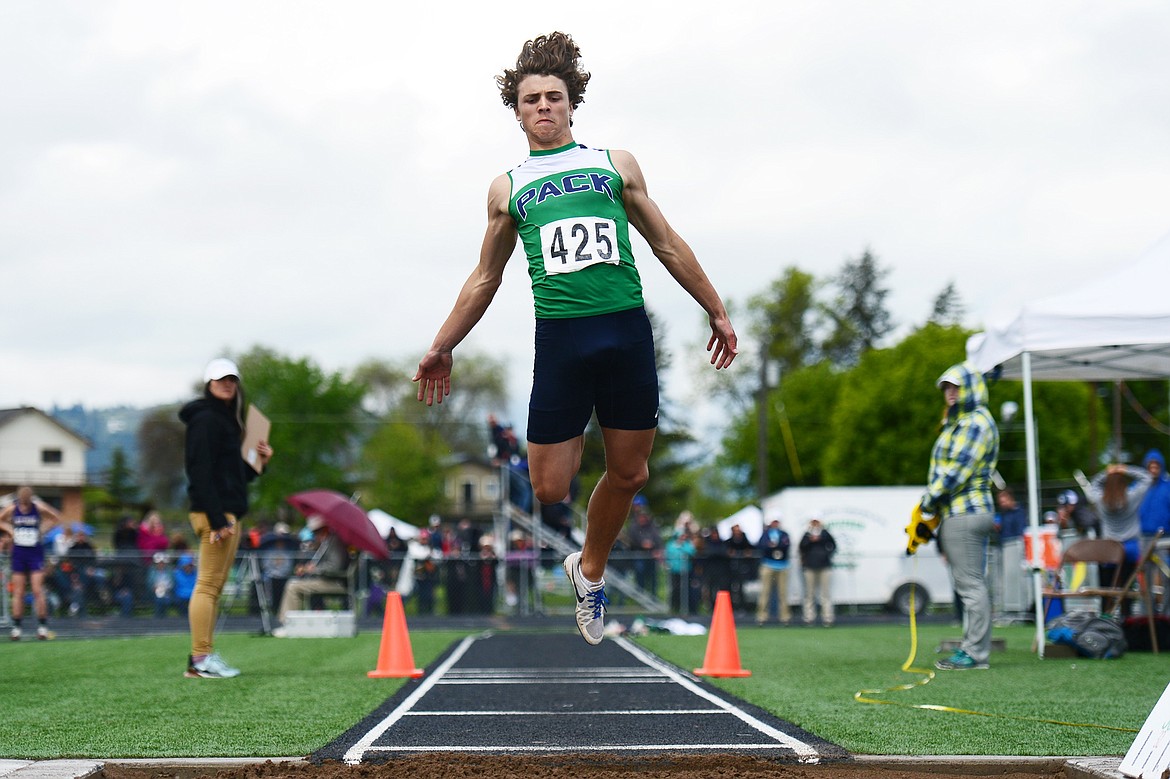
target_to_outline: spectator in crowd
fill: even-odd
[[[94,595],[105,583],[107,572],[97,566],[97,553],[84,527],[79,525],[75,531],[68,556],[60,561],[57,569],[58,589],[62,597],[68,604],[67,608],[70,616],[87,616],[88,606]]]
[[[1143,459],[1143,467],[1149,472],[1151,484],[1144,497],[1139,510],[1141,532],[1144,540],[1149,541],[1159,529],[1166,535],[1170,535],[1170,476],[1166,474],[1165,460],[1159,449],[1151,449]]]
[[[965,670],[987,668],[991,645],[991,601],[985,576],[987,543],[994,530],[995,504],[991,493],[992,473],[997,463],[999,444],[998,428],[987,407],[988,391],[983,376],[965,362],[948,368],[935,383],[942,392],[945,409],[943,428],[932,447],[926,489],[920,502],[922,514],[939,518],[938,543],[947,560],[953,589],[962,604],[965,625],[962,641],[950,657],[936,661],[935,666],[941,670]]]
[[[1057,512],[1061,529],[1075,529],[1080,537],[1100,537],[1100,522],[1094,510],[1087,501],[1082,501],[1076,491],[1069,489],[1061,492],[1057,499]]]
[[[639,495],[634,498],[632,509],[633,521],[627,533],[630,549],[634,555],[633,566],[637,586],[656,597],[658,592],[658,562],[662,557],[663,543],[660,531],[648,509],[648,503],[643,495]]]
[[[790,625],[791,615],[788,594],[788,577],[790,542],[790,536],[783,530],[780,518],[773,518],[762,533],[758,546],[760,556],[759,577],[761,586],[756,616],[757,625],[764,625],[768,619],[771,600],[775,597],[778,607],[779,621],[784,625]]]
[[[155,619],[165,617],[168,610],[175,605],[174,590],[174,574],[166,554],[166,552],[155,552],[152,558],[152,566],[148,574],[148,585],[153,597]]]
[[[45,588],[45,560],[44,537],[49,530],[61,522],[60,516],[54,508],[35,496],[30,486],[20,486],[17,491],[17,499],[0,511],[0,527],[14,538],[11,562],[12,582],[12,626],[9,635],[14,642],[22,637],[22,622],[25,605],[24,598],[27,590],[31,590],[34,608],[38,619],[37,638],[42,641],[54,637],[48,627],[48,610]]]
[[[1143,549],[1153,541],[1158,531],[1162,531],[1164,539],[1170,536],[1170,478],[1167,474],[1163,454],[1157,449],[1151,449],[1143,459],[1143,465],[1151,475],[1152,483],[1139,509]],[[1161,603],[1157,605],[1157,610],[1166,611],[1167,604],[1170,604],[1170,589],[1167,576],[1161,566],[1151,563],[1145,573],[1152,585],[1160,585]],[[1151,591],[1158,592],[1153,586]]]
[[[74,525],[77,523],[66,523],[61,526],[60,531],[53,538],[52,543],[54,556],[63,557],[67,555],[74,541]]]
[[[532,513],[533,501],[533,494],[528,460],[521,455],[513,455],[507,466],[509,497],[511,503],[521,512],[527,514]]]
[[[262,580],[267,589],[270,604],[277,604],[281,602],[286,584],[293,573],[296,555],[299,549],[299,541],[291,532],[290,526],[284,522],[277,522],[273,527],[273,531],[261,539],[259,553]]]
[[[506,568],[505,575],[505,604],[509,609],[518,610],[522,603],[531,604],[535,583],[534,573],[536,561],[536,555],[529,536],[521,530],[515,529],[509,535],[509,545],[505,557]]]
[[[288,580],[283,593],[277,615],[278,626],[271,633],[277,637],[287,637],[286,617],[290,610],[302,609],[307,598],[313,595],[338,594],[348,594],[348,578],[350,559],[348,550],[342,541],[330,531],[324,519],[318,515],[311,515],[307,521],[307,526],[314,536],[310,546],[313,555],[309,561],[296,567],[294,578]]]
[[[120,518],[115,527],[112,540],[114,549],[118,551],[138,550],[138,541],[139,527],[133,517],[127,515]]]
[[[470,613],[489,614],[494,612],[497,589],[497,579],[496,572],[498,557],[495,548],[494,536],[488,533],[479,536],[479,546],[475,557],[470,566],[470,598],[469,609]]]
[[[1086,496],[1096,509],[1100,522],[1100,534],[1103,539],[1120,541],[1125,548],[1125,560],[1118,573],[1115,566],[1100,565],[1099,572],[1102,581],[1110,581],[1115,575],[1119,583],[1124,583],[1134,571],[1140,554],[1141,531],[1139,509],[1154,480],[1148,470],[1123,464],[1112,464],[1097,474],[1092,480]],[[1131,613],[1132,601],[1123,597],[1120,604],[1121,617],[1128,617]],[[1102,610],[1107,613],[1113,609],[1113,603],[1102,603]]]
[[[160,515],[155,511],[151,511],[146,516],[138,528],[136,542],[137,547],[141,553],[144,564],[150,564],[156,552],[166,552],[170,544],[170,539]]]
[[[744,531],[741,525],[737,523],[730,528],[730,534],[724,545],[728,560],[729,588],[733,611],[741,613],[746,612],[747,604],[744,595],[745,583],[752,579],[758,554],[755,547]]]
[[[730,567],[726,545],[717,526],[703,527],[699,532],[699,538],[696,544],[698,552],[696,563],[702,570],[698,571],[702,590],[700,598],[712,613],[717,595],[719,591],[730,591]]]
[[[113,533],[114,558],[107,567],[112,597],[121,605],[123,613],[132,612],[134,602],[146,594],[146,579],[143,555],[138,543],[140,524],[133,516],[125,515],[118,520]],[[145,565],[149,565],[150,555],[146,556]]]
[[[519,446],[517,437],[511,425],[503,425],[494,414],[489,413],[487,417],[491,449],[490,453],[492,464],[498,466],[509,463],[514,455],[519,455]]]
[[[827,627],[833,625],[835,616],[831,588],[832,561],[836,551],[836,542],[819,517],[814,516],[809,520],[808,527],[798,544],[803,580],[803,602],[802,614],[804,623],[809,626],[815,622],[817,603],[819,605],[822,624]]]
[[[194,558],[191,554],[185,553],[179,556],[174,572],[174,595],[175,605],[180,616],[187,616],[190,602],[197,582],[197,568]]]
[[[672,613],[678,614],[684,611],[690,614],[697,613],[698,601],[691,599],[691,589],[690,582],[696,549],[692,536],[687,530],[676,528],[664,547],[664,556],[670,583],[670,608]]]
[[[994,523],[1001,543],[1013,539],[1021,537],[1027,528],[1028,522],[1027,510],[1016,499],[1013,491],[1009,488],[1005,488],[997,493],[996,498],[997,511],[994,517]]]
[[[241,444],[246,434],[244,422],[245,400],[238,367],[231,360],[216,358],[205,367],[202,397],[185,404],[178,414],[185,427],[185,467],[190,505],[189,522],[199,540],[198,579],[188,610],[191,635],[191,650],[185,675],[190,678],[227,678],[239,676],[239,669],[229,666],[214,649],[214,631],[222,592],[232,568],[243,528],[240,523],[248,510],[248,484],[265,469],[273,453],[268,441],[259,441],[256,448],[259,470],[242,458]]]
[[[444,529],[439,515],[432,515],[429,519],[428,541],[431,546],[433,551],[441,555],[444,551]]]
[[[420,555],[414,559],[414,574],[415,578],[414,591],[418,613],[423,616],[433,614],[435,603],[435,592],[440,578],[440,574],[437,560],[441,560],[442,556],[441,547],[436,548],[432,541],[441,534],[423,529],[419,533],[418,542],[430,549],[429,554],[425,556]]]

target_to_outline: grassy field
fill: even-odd
[[[1167,657],[1134,652],[1112,661],[1038,659],[1030,650],[1032,627],[996,628],[995,636],[1006,640],[1006,651],[992,655],[990,671],[940,673],[934,678],[900,670],[911,652],[910,630],[905,624],[811,628],[739,629],[737,636],[742,665],[753,673],[747,679],[711,679],[719,687],[850,750],[862,754],[1073,756],[1124,754],[1170,679]],[[235,680],[190,680],[182,677],[187,650],[187,635],[0,644],[0,698],[6,711],[0,730],[0,758],[240,757],[303,756],[330,742],[393,694],[405,681],[367,679],[376,662],[380,635],[370,632],[351,639],[276,640],[229,632],[218,637],[216,648],[245,673]],[[708,638],[651,634],[639,643],[687,671],[702,665]],[[416,665],[425,666],[463,634],[412,629],[410,636]],[[957,636],[957,629],[935,626],[919,629],[915,667],[931,668],[938,643]],[[868,696],[887,704],[860,703],[854,695],[864,689]],[[952,707],[962,713],[916,706]]]

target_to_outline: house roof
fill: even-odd
[[[93,444],[89,439],[47,414],[33,407],[21,407],[12,409],[0,409],[0,428],[27,414],[34,414],[43,418],[82,443],[88,448],[93,448]]]

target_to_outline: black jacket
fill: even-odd
[[[225,527],[229,524],[225,514],[232,513],[238,520],[248,512],[248,498],[247,485],[257,474],[241,456],[242,431],[232,406],[214,399],[201,398],[184,405],[178,416],[186,425],[185,463],[191,511],[206,513],[213,530]]]
[[[822,530],[818,538],[814,540],[810,533],[805,533],[799,544],[802,568],[809,570],[823,570],[831,567],[833,556],[836,550],[835,540],[827,530]]]

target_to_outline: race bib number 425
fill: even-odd
[[[614,222],[598,217],[578,217],[551,222],[541,227],[541,242],[546,274],[551,275],[572,272],[600,263],[618,264],[617,231]]]

